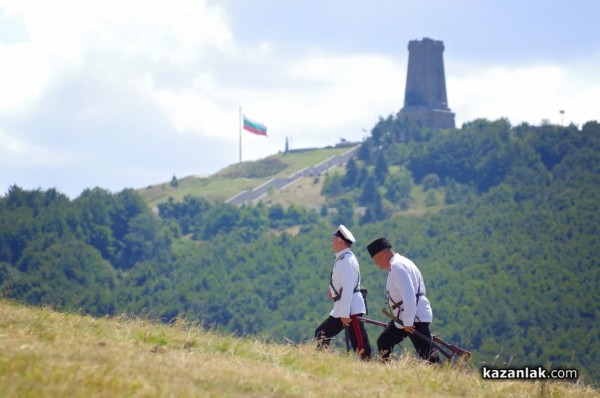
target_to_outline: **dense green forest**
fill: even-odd
[[[182,316],[231,333],[256,333],[273,340],[305,341],[312,338],[314,328],[331,310],[325,292],[334,258],[330,248],[330,236],[340,221],[350,227],[357,240],[354,250],[360,260],[363,285],[369,289],[370,316],[379,319],[385,296],[385,276],[369,259],[365,245],[378,236],[387,235],[398,251],[414,260],[423,273],[434,312],[433,332],[474,351],[474,363],[578,367],[591,383],[600,381],[600,333],[597,325],[600,306],[600,263],[595,252],[600,246],[600,124],[590,121],[583,126],[527,125],[511,126],[507,120],[476,120],[454,130],[428,131],[394,114],[380,120],[342,174],[326,175],[322,193],[328,201],[319,214],[300,205],[246,205],[239,207],[195,197],[161,203],[154,213],[132,188],[114,194],[100,188],[88,189],[73,201],[54,189],[26,191],[14,185],[0,200],[0,296],[28,303],[99,315],[133,314],[169,321]],[[418,186],[432,212],[411,212]],[[372,327],[372,343],[380,330]]]

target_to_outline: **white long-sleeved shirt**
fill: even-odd
[[[425,284],[420,271],[411,260],[396,253],[389,262],[391,266],[388,272],[386,287],[388,294],[389,305],[392,306],[396,303],[403,302],[400,306],[393,311],[395,316],[403,321],[404,326],[413,326],[414,322],[431,322],[433,315],[429,300],[425,297],[426,291]],[[423,293],[418,299],[418,305],[416,294]]]
[[[332,285],[328,286],[333,297],[336,297],[336,291],[341,294],[340,300],[335,301],[333,309],[329,315],[337,318],[344,317],[348,318],[352,315],[357,314],[364,314],[366,311],[364,300],[360,292],[353,292],[359,282],[359,275],[360,273],[358,260],[348,247],[336,253],[336,258],[331,277],[331,281]]]

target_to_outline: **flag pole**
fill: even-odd
[[[242,129],[242,109],[240,105],[239,110],[239,163],[241,163],[242,155],[242,137],[241,133]]]

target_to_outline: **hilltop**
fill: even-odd
[[[598,397],[598,391],[587,387],[557,382],[482,381],[478,371],[465,367],[432,367],[405,355],[387,366],[376,362],[364,363],[340,351],[316,352],[310,343],[296,345],[267,343],[256,337],[236,337],[216,331],[199,328],[180,319],[169,325],[124,317],[96,318],[23,306],[0,299],[0,311],[3,315],[0,321],[0,389],[5,397],[37,397],[41,396],[98,397],[160,396],[197,397],[279,396],[284,397],[398,396],[461,397],[514,397],[535,396]]]
[[[151,208],[155,208],[160,204],[172,200],[180,203],[185,197],[202,198],[219,202],[226,202],[247,191],[257,190],[273,181],[289,179],[278,187],[269,187],[265,189],[265,195],[254,201],[248,201],[247,203],[260,201],[269,206],[277,204],[286,207],[293,205],[317,211],[323,206],[328,205],[328,197],[322,193],[328,177],[340,178],[346,174],[346,160],[327,165],[331,159],[342,157],[348,158],[350,153],[357,146],[343,146],[341,147],[311,148],[288,153],[272,155],[262,159],[230,165],[210,176],[188,176],[178,179],[175,175],[171,181],[159,183],[135,190]],[[435,205],[427,204],[426,191],[433,191],[422,184],[414,184],[411,194],[412,205],[410,209],[403,209],[400,213],[407,215],[421,215],[425,213],[438,211],[445,206],[443,202]],[[445,189],[441,187],[434,190],[442,198],[445,194]],[[360,215],[365,211],[357,208],[355,212]],[[398,171],[398,167],[391,167],[392,171]],[[319,171],[316,166],[324,165]]]
[[[175,176],[175,180],[160,183],[136,190],[151,207],[155,206],[171,197],[175,200],[181,200],[187,195],[205,198],[211,200],[224,201],[243,191],[255,188],[274,178],[286,178],[302,170],[316,165],[334,156],[342,154],[348,151],[348,147],[325,148],[277,154],[255,161],[247,161],[229,166],[208,177],[187,176],[179,179]],[[315,192],[319,192],[323,184],[323,179],[319,179],[314,183],[315,178],[305,177],[295,181],[296,185],[312,186],[312,189],[295,190],[295,202],[314,203]],[[335,167],[331,170],[343,173],[343,167]],[[317,199],[320,203],[325,201]]]

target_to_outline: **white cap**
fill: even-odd
[[[350,230],[343,225],[339,225],[338,229],[335,234],[339,236],[343,239],[350,243],[355,243],[356,241]]]

